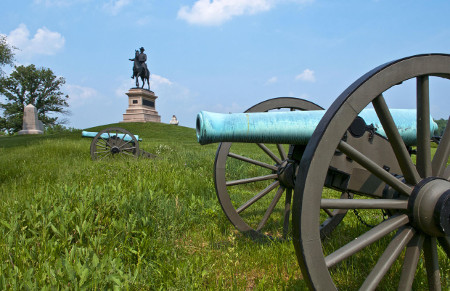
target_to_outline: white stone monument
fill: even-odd
[[[123,122],[161,122],[161,118],[155,108],[155,101],[158,97],[152,91],[144,89],[138,88],[131,88],[127,93],[129,100],[129,107],[123,115]]]
[[[174,125],[178,125],[179,123],[179,122],[174,114],[169,123],[169,124]]]
[[[23,129],[17,133],[20,135],[27,134],[43,134],[44,129],[43,124],[38,118],[37,109],[32,104],[28,104],[24,109],[23,122]]]

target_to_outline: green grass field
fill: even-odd
[[[123,289],[135,290],[176,289],[186,290],[199,289],[275,289],[306,290],[291,241],[273,241],[255,242],[236,231],[223,213],[215,194],[213,178],[213,164],[217,145],[199,146],[193,129],[154,123],[142,124],[115,124],[141,136],[140,148],[157,155],[157,159],[136,159],[91,161],[89,150],[91,139],[81,138],[81,131],[39,136],[0,137],[0,289]],[[365,276],[364,261],[370,258],[362,257],[340,269],[339,280],[343,289],[355,288],[352,279]],[[351,213],[347,221],[339,227],[343,235],[352,236],[355,228],[364,228]],[[440,273],[445,276],[443,288],[450,287],[448,259]],[[426,275],[415,282],[415,289],[426,288]],[[383,290],[394,288],[395,284],[385,279]],[[98,131],[108,125],[87,130]]]

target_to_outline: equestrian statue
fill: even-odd
[[[144,86],[146,80],[148,85],[148,90],[150,90],[150,82],[149,84],[150,73],[147,67],[146,60],[147,62],[147,55],[143,52],[146,50],[142,47],[141,46],[140,51],[136,50],[135,51],[135,56],[133,59],[129,59],[130,61],[134,61],[133,69],[133,73],[131,77],[132,79],[136,78],[136,87],[139,87],[139,77],[141,78],[142,82],[142,89]]]

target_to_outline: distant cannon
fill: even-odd
[[[91,143],[90,150],[92,160],[99,160],[107,158],[123,158],[127,156],[154,158],[156,156],[139,148],[139,141],[143,140],[137,135],[134,135],[122,128],[116,127],[110,127],[98,132],[94,132],[82,131],[82,137],[91,138],[93,139]]]
[[[379,256],[372,265],[365,261],[366,276],[358,281],[362,290],[374,290],[392,267],[397,258],[403,259],[403,268],[395,276],[400,290],[408,290],[412,288],[420,256],[424,256],[429,289],[441,290],[439,265],[448,266],[450,255],[450,126],[447,127],[432,157],[431,140],[435,125],[430,116],[430,79],[450,79],[450,55],[430,54],[409,57],[384,64],[365,74],[342,93],[326,112],[252,113],[272,111],[322,110],[320,106],[304,100],[292,98],[275,98],[256,105],[243,114],[217,115],[201,112],[197,121],[197,133],[200,143],[220,142],[215,161],[215,182],[216,192],[224,212],[237,229],[253,237],[286,236],[289,231],[289,218],[292,207],[292,235],[297,256],[304,278],[311,289],[324,290],[346,289],[342,282],[335,281],[336,266],[345,261],[345,269],[351,274],[352,260],[356,261],[360,254],[369,253],[369,257]],[[414,78],[416,94],[408,104],[416,104],[416,108],[406,113],[408,117],[400,118],[395,110],[389,110],[386,100],[390,94],[389,88]],[[370,229],[355,229],[357,236],[340,235],[349,225],[336,230],[337,241],[324,240],[344,218],[348,210],[353,210],[357,218],[363,222],[357,211],[383,211],[371,216]],[[384,248],[384,252],[372,251],[380,245]],[[284,193],[285,205],[278,205]],[[295,123],[292,119],[303,119],[301,123]],[[260,118],[265,122],[253,122]],[[292,138],[300,132],[300,138]],[[292,189],[294,197],[291,207]]]

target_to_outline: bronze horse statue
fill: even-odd
[[[133,73],[133,77],[131,77],[136,79],[136,87],[139,87],[139,80],[138,78],[140,77],[142,81],[142,87],[140,88],[143,88],[146,80],[148,85],[148,90],[150,90],[150,82],[149,84],[150,73],[147,67],[139,62],[138,58],[139,54],[139,50],[135,50],[135,58],[133,59],[129,59],[134,61]]]

